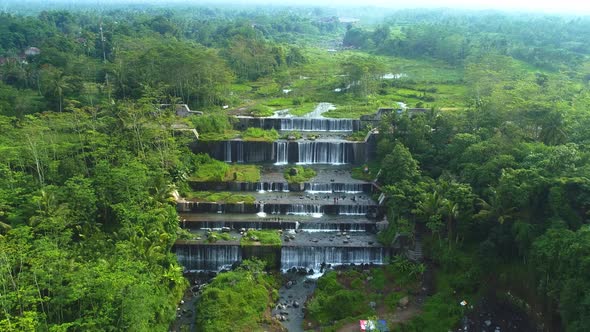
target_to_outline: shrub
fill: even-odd
[[[206,287],[197,306],[197,330],[206,332],[219,331],[240,331],[257,330],[264,319],[264,312],[277,298],[278,294],[274,288],[273,278],[263,272],[264,264],[246,262],[245,260],[240,267],[234,271],[220,274]]]
[[[211,115],[195,116],[191,117],[190,120],[195,128],[200,133],[223,133],[234,128],[230,119],[227,115],[223,114],[209,114]]]
[[[285,171],[284,176],[288,183],[302,183],[306,182],[310,180],[318,174],[312,169],[310,168],[305,168],[301,166],[295,166],[289,168]],[[291,175],[291,169],[296,169],[296,175]]]
[[[274,112],[273,109],[267,106],[259,104],[254,106],[250,108],[250,113],[252,116],[261,117],[265,117],[272,116]]]
[[[246,131],[242,133],[242,139],[249,141],[262,141],[273,142],[279,138],[278,132],[274,129],[269,130],[265,130],[260,128],[249,127]]]
[[[260,245],[281,246],[281,239],[279,233],[275,230],[264,230],[258,231],[254,230],[250,230],[241,238],[240,245],[251,245],[259,243]]]

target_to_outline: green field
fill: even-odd
[[[410,59],[394,57],[368,55],[359,51],[344,51],[329,53],[325,49],[309,47],[305,49],[305,55],[311,61],[272,78],[264,78],[257,81],[231,85],[233,100],[232,108],[247,110],[245,114],[256,116],[269,116],[278,110],[288,109],[291,114],[301,116],[313,110],[318,102],[329,102],[335,104],[336,109],[325,113],[325,117],[340,118],[357,118],[362,115],[375,113],[379,107],[391,107],[402,101],[410,107],[420,107],[450,109],[465,107],[465,92],[463,68],[450,65],[439,60],[427,59]],[[347,92],[335,92],[335,88],[342,88],[346,78],[342,68],[342,64],[352,57],[369,59],[381,63],[383,74],[403,74],[401,78],[389,79],[376,79],[374,83],[379,87],[368,95],[359,97]],[[284,94],[283,89],[291,90]]]

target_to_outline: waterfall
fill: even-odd
[[[350,264],[364,264],[368,263],[379,264],[383,264],[384,260],[384,249],[380,247],[324,247],[302,246],[284,246],[281,251],[281,269],[286,270],[295,267],[301,267],[318,269],[322,263],[335,265]]]
[[[378,199],[379,206],[380,205],[382,205],[386,197],[384,193],[381,193]]]
[[[338,215],[355,215],[362,216],[367,214],[368,212],[368,206],[366,205],[342,205],[338,207],[339,211]]]
[[[242,141],[235,141],[235,142],[237,146],[237,162],[239,163],[243,163],[244,161],[244,142]]]
[[[340,119],[318,118],[307,118],[295,117],[293,118],[283,118],[280,122],[280,130],[285,131],[301,131],[318,132],[322,131],[343,132],[349,132],[353,131],[353,119]]]
[[[232,153],[231,145],[231,141],[226,141],[225,144],[225,160],[223,161],[230,163],[232,162],[232,156],[231,151]]]
[[[288,155],[289,157],[288,148],[288,142],[284,142],[278,141],[273,143],[273,147],[276,158],[275,159],[275,165],[284,165],[288,164]]]
[[[288,183],[284,182],[259,182],[255,184],[245,183],[238,189],[233,191],[255,191],[262,194],[269,192],[289,192]],[[201,190],[206,190],[205,188]]]
[[[332,184],[328,183],[306,183],[305,186],[305,191],[313,194],[318,193],[332,193],[333,191]]]
[[[280,191],[285,192],[289,192],[289,188],[288,183],[284,183],[278,182],[279,183],[271,182],[270,181],[268,191],[273,191],[277,192]]]
[[[363,188],[364,184],[360,183],[305,183],[305,191],[313,194],[316,193],[348,193],[353,194],[360,193],[364,192]]]
[[[224,162],[233,162],[244,163],[244,142],[236,140],[227,140],[224,144]],[[235,154],[235,159],[232,158],[234,154],[232,153],[235,148]]]
[[[351,143],[343,142],[318,142],[314,141],[312,142],[298,142],[298,164],[331,164],[336,165],[345,164],[351,162],[352,157],[348,150],[348,148]]]
[[[365,223],[355,223],[349,224],[339,223],[335,223],[307,222],[309,223],[304,223],[302,227],[300,227],[303,231],[312,233],[321,232],[344,232],[342,231],[351,232],[365,232],[369,228],[373,229]]]
[[[259,206],[259,213],[258,211],[257,216],[263,218],[267,216],[266,212],[264,212],[264,203],[260,203]]]
[[[175,247],[175,251],[179,262],[186,270],[209,270],[218,271],[242,260],[240,247],[236,245],[180,245]]]
[[[318,205],[300,204],[293,204],[289,206],[289,207],[286,214],[289,215],[298,215],[307,216],[311,215],[313,217],[318,218],[322,216],[323,214],[323,210],[322,206]]]
[[[336,192],[351,193],[351,194],[360,193],[364,192],[363,184],[361,183],[345,183],[339,184],[341,183],[336,183],[334,185],[335,189],[334,191]]]

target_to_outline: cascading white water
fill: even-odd
[[[244,161],[244,142],[242,141],[235,141],[235,143],[237,147],[237,162],[239,163],[243,163]]]
[[[305,191],[312,194],[319,193],[351,193],[349,194],[362,193],[363,191],[363,184],[359,183],[306,183],[305,187]]]
[[[281,119],[281,131],[300,131],[317,132],[321,131],[344,132],[349,132],[353,131],[353,119],[339,119],[317,118],[303,118],[296,117],[292,118],[287,118]]]
[[[333,191],[332,187],[333,188],[331,183],[306,183],[305,186],[305,191],[312,194],[319,193],[332,193]]]
[[[275,165],[284,165],[288,164],[288,155],[289,157],[288,148],[288,142],[284,142],[278,141],[273,143],[273,147],[275,156]]]
[[[311,216],[315,218],[320,218],[323,214],[323,210],[322,206],[318,205],[300,204],[293,204],[289,206],[289,207],[286,214],[289,215],[294,215]]]
[[[383,193],[381,193],[378,199],[378,202],[380,205],[383,204],[383,203],[386,198],[385,194]]]
[[[295,267],[302,267],[316,269],[320,268],[322,263],[335,265],[350,264],[364,264],[368,263],[379,264],[384,264],[384,249],[379,247],[325,247],[303,246],[284,246],[281,251],[281,269],[286,270]]]
[[[342,205],[338,207],[339,211],[338,215],[353,215],[362,216],[367,214],[368,212],[368,206],[364,205]]]
[[[298,164],[327,164],[338,165],[345,164],[350,162],[350,157],[348,151],[348,143],[344,142],[298,142]]]
[[[240,247],[236,245],[183,245],[175,247],[175,250],[179,263],[187,269],[192,271],[197,270],[207,270],[218,271],[235,263],[241,261],[242,257]]]
[[[231,163],[232,162],[232,158],[231,151],[232,153],[231,145],[231,141],[226,141],[225,144],[225,152],[224,150],[225,160],[223,161]]]
[[[264,203],[260,203],[259,208],[259,213],[258,211],[257,216],[263,218],[267,216],[266,212],[264,212]]]
[[[300,229],[306,232],[312,233],[329,232],[338,232],[342,231],[351,232],[363,232],[367,231],[367,224],[360,223],[358,224],[349,224],[327,223],[323,223],[309,222],[307,223],[303,223],[303,226],[300,227]]]

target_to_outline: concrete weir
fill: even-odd
[[[196,153],[206,153],[216,159],[231,163],[273,163],[277,165],[296,164],[303,164],[307,165],[318,164],[340,165],[349,164],[360,164],[368,161],[365,142],[355,142],[339,139],[330,139],[309,141],[305,140],[291,141],[281,140],[273,142],[249,141],[238,139],[210,141],[197,141],[191,145],[192,151]]]
[[[190,241],[178,240],[173,249],[180,263],[189,271],[210,270],[217,271],[228,268],[244,259],[255,257],[265,259],[275,267],[284,271],[293,268],[302,268],[318,270],[322,267],[328,265],[361,264],[383,264],[389,255],[389,250],[375,242],[374,237],[367,233],[329,232],[313,233],[292,231],[284,233],[285,237],[291,239],[280,246],[240,246],[238,241],[219,241],[215,243],[208,243],[202,240],[194,240]],[[240,233],[229,233],[239,239]]]
[[[304,117],[292,117],[285,113],[269,118],[238,117],[235,126],[237,130],[252,127],[280,130],[284,134],[294,131],[313,132],[315,139],[281,140],[271,142],[249,141],[238,139],[214,141],[196,141],[191,146],[194,153],[206,153],[218,160],[234,163],[254,163],[263,167],[260,182],[189,182],[193,191],[231,191],[250,196],[248,202],[235,203],[177,200],[177,206],[182,226],[192,234],[190,238],[177,241],[173,249],[185,270],[222,270],[251,257],[260,257],[277,269],[287,270],[293,267],[318,270],[327,265],[362,264],[383,264],[391,252],[377,241],[376,232],[384,226],[384,208],[376,199],[380,192],[373,183],[351,178],[351,167],[368,162],[375,153],[375,136],[370,133],[363,142],[354,142],[344,139],[349,133],[360,130],[361,124],[358,119],[326,119],[321,114],[334,105],[320,104],[317,110]],[[288,184],[284,177],[287,167],[299,164],[316,170],[316,176],[304,183]],[[248,230],[267,230],[280,236],[280,245],[266,245],[259,242],[239,241]],[[207,240],[214,231],[227,234],[212,242]]]

